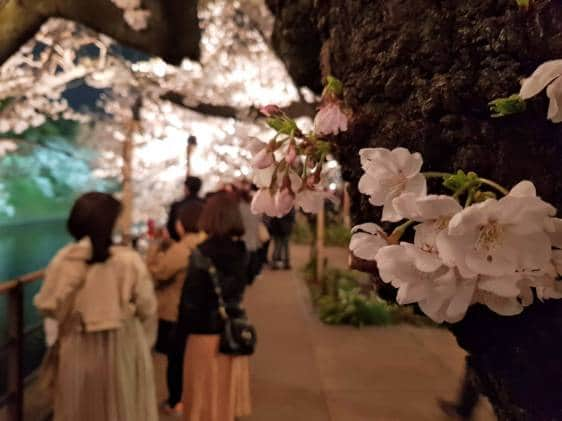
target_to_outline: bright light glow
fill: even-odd
[[[336,183],[330,183],[329,188],[330,190],[335,191],[337,187]]]

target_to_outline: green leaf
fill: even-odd
[[[488,103],[493,118],[502,117],[523,112],[526,108],[526,102],[517,94],[515,94],[505,98],[499,98],[492,101]]]
[[[325,90],[326,93],[332,94],[338,97],[341,97],[343,93],[343,83],[339,80],[336,78],[332,76],[328,76],[326,79],[327,82]]]
[[[266,120],[267,124],[276,131],[281,134],[285,134],[290,136],[299,130],[295,121],[286,117],[271,117]]]

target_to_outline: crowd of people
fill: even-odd
[[[185,182],[185,196],[171,205],[167,225],[159,230],[149,224],[149,246],[143,256],[127,245],[113,242],[122,204],[109,194],[96,192],[84,194],[74,204],[67,223],[68,230],[75,241],[59,251],[47,268],[44,282],[33,303],[44,314],[48,349],[40,371],[41,385],[53,394],[55,421],[154,421],[158,419],[158,409],[190,421],[232,421],[251,412],[249,359],[255,344],[255,331],[248,321],[242,304],[245,291],[267,263],[274,270],[289,269],[289,239],[294,221],[294,212],[283,218],[265,218],[252,214],[250,205],[254,189],[250,182],[227,184],[204,198],[200,197],[201,179],[189,176]],[[156,401],[151,351],[166,354],[168,397],[160,406]],[[274,244],[270,263],[268,257],[270,238]]]

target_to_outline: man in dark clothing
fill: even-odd
[[[201,179],[197,177],[189,176],[186,179],[184,184],[185,188],[185,195],[183,199],[175,202],[171,205],[167,224],[166,225],[167,230],[171,238],[175,241],[179,241],[180,239],[175,227],[178,213],[179,215],[179,210],[187,204],[194,201],[200,202],[202,205],[203,200],[198,197],[198,195],[202,185]]]
[[[295,221],[295,212],[293,208],[288,214],[280,218],[271,218],[269,228],[274,243],[274,247],[271,265],[274,270],[283,268],[287,270],[291,268],[290,264],[289,245],[290,238]]]

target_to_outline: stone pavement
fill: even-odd
[[[325,326],[313,314],[306,286],[299,278],[298,271],[308,257],[308,247],[292,246],[294,271],[266,271],[247,292],[246,305],[250,319],[258,328],[259,340],[256,354],[252,359],[252,378],[254,413],[243,421],[433,421],[446,420],[436,405],[436,397],[454,399],[463,372],[464,356],[451,334],[444,329],[420,328],[406,325],[362,328]],[[328,249],[327,256],[331,266],[345,266],[347,253],[340,249]],[[480,402],[475,421],[494,420],[488,401]],[[157,357],[157,374],[160,398],[165,394],[163,383],[164,359]]]

